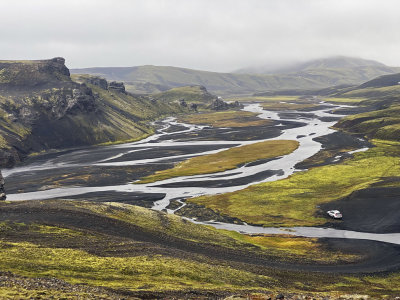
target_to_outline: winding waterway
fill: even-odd
[[[15,201],[61,198],[103,192],[109,192],[142,194],[159,194],[166,195],[153,203],[152,210],[166,210],[170,213],[176,211],[167,208],[172,200],[179,199],[181,204],[185,205],[182,199],[204,195],[212,195],[240,190],[254,184],[282,179],[298,171],[295,167],[297,163],[301,162],[315,154],[321,149],[321,144],[313,139],[335,132],[330,128],[342,115],[335,114],[331,111],[344,106],[332,105],[324,103],[322,108],[309,112],[300,112],[294,111],[282,113],[263,110],[259,104],[247,104],[243,110],[257,113],[260,118],[273,120],[278,127],[284,128],[279,136],[264,139],[252,140],[213,140],[195,139],[196,134],[209,130],[209,126],[203,126],[179,123],[173,118],[168,118],[159,123],[159,128],[156,134],[137,142],[111,146],[83,149],[72,151],[45,159],[39,160],[11,169],[7,169],[3,171],[4,176],[8,178],[22,174],[31,176],[48,171],[76,168],[84,168],[88,166],[106,167],[148,166],[165,162],[176,162],[190,157],[215,153],[230,148],[268,140],[298,140],[299,148],[290,154],[269,161],[246,164],[238,168],[214,174],[207,174],[174,178],[147,184],[133,184],[129,182],[116,185],[80,186],[69,186],[39,189],[33,191],[8,194],[8,200]],[[232,230],[249,234],[288,234],[307,237],[313,237],[361,239],[400,244],[400,233],[379,234],[322,228],[299,227],[293,228],[270,228],[214,222],[201,222],[190,219],[194,223],[210,225],[218,228]],[[198,148],[194,152],[182,154],[165,154],[149,155],[154,149],[170,149],[174,147],[193,147]],[[232,129],[223,129],[227,132],[233,133]],[[362,148],[355,151],[364,151],[369,148]],[[174,127],[179,129],[170,131]],[[187,135],[185,139],[181,137]]]

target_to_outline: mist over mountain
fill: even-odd
[[[293,73],[302,72],[317,69],[354,69],[367,67],[371,67],[382,70],[384,72],[392,72],[393,68],[386,65],[377,61],[354,57],[340,56],[334,56],[330,57],[310,60],[301,62],[289,62],[285,64],[269,64],[250,67],[237,70],[232,73],[264,74],[270,74]]]
[[[279,69],[273,69],[277,66],[254,68],[244,69],[231,73],[212,72],[166,66],[155,66],[151,65],[131,67],[99,67],[79,69],[71,69],[71,73],[78,74],[89,74],[102,76],[110,80],[124,81],[129,91],[136,93],[149,93],[160,92],[170,88],[191,85],[201,85],[206,87],[209,91],[219,95],[249,94],[271,90],[294,89],[300,88],[307,89],[318,89],[336,85],[349,84],[357,85],[382,75],[392,74],[400,71],[400,68],[390,67],[376,61],[342,56],[337,56],[288,65]],[[142,88],[148,85],[152,88]]]

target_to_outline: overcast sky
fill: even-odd
[[[59,56],[66,58],[68,67],[117,66],[133,66],[146,64],[175,66],[217,71],[229,71],[248,66],[264,65],[336,55],[354,56],[378,60],[389,65],[400,66],[400,0],[186,0],[13,0],[0,0],[0,59],[38,59]]]

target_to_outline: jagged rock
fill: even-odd
[[[192,103],[190,106],[190,109],[196,111],[197,112],[198,105],[196,103]]]
[[[243,108],[243,105],[236,101],[232,103],[228,103],[224,101],[223,101],[221,97],[219,97],[215,99],[209,107],[211,109],[219,111],[220,110],[225,110],[233,108]]]
[[[114,90],[122,93],[126,93],[125,86],[123,82],[119,82],[113,81],[109,83],[108,88],[110,90]]]
[[[179,102],[180,106],[185,107],[187,107],[187,103],[186,103],[185,99],[180,99]]]
[[[4,187],[5,181],[4,183],[4,179],[0,170],[0,200],[4,200],[6,199],[6,195]]]
[[[91,76],[86,79],[87,83],[97,86],[105,90],[108,90],[108,83],[106,79],[99,77],[95,76]]]

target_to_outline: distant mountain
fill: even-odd
[[[111,80],[124,81],[127,85],[127,89],[134,93],[149,93],[160,92],[168,88],[195,85],[205,86],[207,90],[214,94],[224,96],[238,94],[250,94],[267,91],[294,89],[320,89],[335,85],[352,84],[357,85],[382,75],[397,73],[400,69],[386,66],[378,62],[356,58],[342,57],[332,57],[334,58],[321,59],[287,67],[278,71],[274,74],[255,74],[223,73],[203,71],[174,67],[149,65],[134,67],[111,67],[76,69],[72,69],[71,73],[98,75]],[[142,88],[148,86],[152,88]]]
[[[359,58],[342,56],[336,56],[325,58],[312,60],[304,62],[300,62],[288,64],[286,64],[280,67],[278,66],[270,66],[268,65],[244,68],[233,72],[236,73],[261,74],[282,74],[304,72],[311,70],[322,69],[355,69],[359,68],[370,67],[377,68],[389,73],[393,73],[393,68],[376,61]]]

